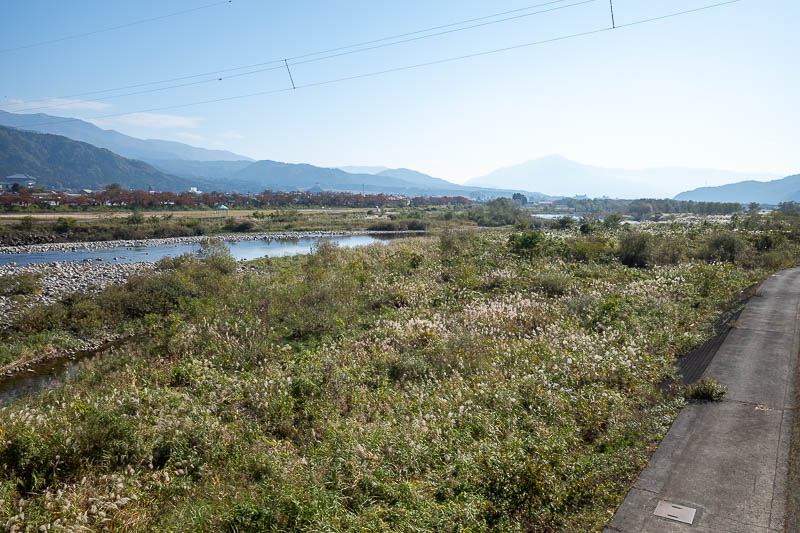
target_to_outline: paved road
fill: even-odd
[[[800,345],[800,267],[776,273],[763,283],[756,296],[751,299],[704,374],[728,386],[728,392],[722,402],[690,404],[683,409],[605,530],[610,533],[669,532],[726,532],[735,533],[784,532],[784,527],[794,388]],[[697,510],[692,525],[657,516],[653,513],[661,500]]]

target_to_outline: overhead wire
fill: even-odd
[[[206,76],[217,75],[212,79],[205,80],[161,88],[95,99],[94,100],[108,99],[215,82],[216,81],[274,70],[284,69],[284,62],[288,61],[295,65],[318,61],[414,41],[508,21],[593,2],[598,0],[589,0],[532,13],[525,13],[508,18],[418,37],[367,48],[358,48],[430,32],[527,11],[557,4],[562,4],[570,0],[551,0],[524,7],[460,21],[347,45],[305,54],[219,70],[112,88],[19,102],[19,105],[70,99],[112,92],[186,80]],[[63,104],[59,103],[55,105],[19,108],[13,112],[32,111],[59,107]],[[219,77],[220,74],[258,67],[263,67],[269,65],[277,65],[270,68],[265,68],[244,73]],[[341,53],[337,53],[352,48],[359,49]],[[324,57],[307,59],[323,55]]]
[[[440,32],[372,46],[299,61],[294,61],[289,65],[296,66],[344,56],[412,42],[453,33],[524,18],[596,2],[599,0],[582,0],[574,3],[510,17]],[[288,63],[292,59],[283,59],[280,65],[226,76],[169,86],[150,89],[98,98],[94,98],[93,101],[102,101],[137,95],[217,82],[265,72],[284,69],[284,63]],[[36,111],[61,107],[62,103],[52,105],[15,109],[14,112]]]
[[[230,4],[233,0],[223,0],[167,14],[138,20],[123,24],[82,33],[75,34],[15,47],[0,49],[0,53],[5,53],[22,50],[84,37],[112,31],[181,15],[213,7],[224,4]]]
[[[617,24],[615,28],[611,26],[561,36],[548,39],[530,42],[463,55],[361,74],[333,79],[292,87],[192,102],[146,109],[135,111],[110,114],[93,117],[86,120],[94,120],[111,118],[142,113],[149,113],[183,108],[208,104],[289,92],[393,73],[469,59],[540,45],[593,35],[677,17],[741,2],[745,0],[726,0],[726,1],[709,4],[700,7],[643,19],[623,24]],[[28,128],[84,120],[76,118],[65,119],[21,126],[23,128]]]

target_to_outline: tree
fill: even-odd
[[[519,205],[523,206],[527,204],[528,200],[526,196],[524,194],[520,193],[514,193],[512,196],[512,200]]]
[[[607,229],[615,229],[619,227],[624,217],[618,213],[612,213],[608,215],[603,219],[603,226]]]
[[[105,189],[107,191],[117,191],[122,189],[121,184],[116,182],[114,183],[106,184]]]

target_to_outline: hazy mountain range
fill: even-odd
[[[754,202],[774,205],[788,201],[800,202],[800,174],[767,182],[746,181],[714,187],[704,187],[685,192],[675,196],[679,200],[710,201],[749,203]]]
[[[667,198],[700,184],[719,183],[755,178],[765,180],[780,177],[766,173],[752,174],[710,169],[666,168],[654,168],[637,170],[605,168],[577,163],[558,155],[553,155],[494,171],[486,176],[467,180],[466,185],[498,187],[541,191],[546,194],[565,196],[587,195],[591,197],[634,198]]]
[[[185,180],[162,173],[144,162],[122,157],[106,149],[98,148],[87,143],[72,140],[62,136],[29,132],[0,126],[0,177],[21,173],[35,177],[38,185],[50,189],[99,189],[112,182],[117,182],[126,188],[146,189],[150,185],[165,190],[185,190]]]
[[[107,183],[118,182],[129,188],[182,191],[194,186],[204,190],[251,192],[266,190],[329,190],[395,193],[409,195],[462,195],[474,198],[491,198],[523,191],[533,201],[564,196],[610,197],[615,198],[671,197],[677,194],[679,199],[773,203],[800,198],[797,176],[769,182],[763,181],[781,177],[765,173],[745,173],[710,169],[654,168],[637,170],[605,168],[582,164],[554,155],[497,170],[485,176],[471,179],[462,185],[409,169],[392,169],[385,166],[345,166],[337,168],[324,168],[306,164],[292,164],[266,160],[258,161],[228,151],[200,148],[177,142],[153,139],[138,139],[79,120],[42,114],[24,115],[0,111],[0,125],[35,132],[61,135],[60,139],[37,140],[29,136],[14,136],[5,131],[0,177],[16,173],[27,173],[39,179],[39,184],[47,188],[99,188]],[[724,184],[733,181],[743,182],[682,192],[702,184]],[[97,150],[104,149],[107,153],[99,152],[64,141],[80,141]]]
[[[383,169],[377,174],[356,173],[304,164],[292,164],[273,161],[253,161],[233,153],[204,149],[169,141],[136,139],[112,130],[104,130],[86,122],[45,115],[18,115],[0,112],[0,123],[11,123],[12,128],[4,128],[3,144],[0,148],[0,178],[17,173],[27,174],[37,179],[37,186],[49,189],[98,189],[109,183],[117,182],[126,188],[184,191],[191,187],[230,192],[259,192],[265,190],[324,190],[402,194],[410,196],[429,195],[451,196],[460,195],[488,198],[512,195],[515,191],[492,188],[467,187],[405,169]],[[83,141],[63,135],[36,132],[35,128],[67,130],[70,134],[93,142]],[[211,158],[216,157],[230,158],[225,160],[191,159],[187,157]],[[140,154],[141,161],[125,154]],[[528,194],[535,198],[546,198],[535,193]]]
[[[121,156],[133,159],[147,160],[152,159],[163,160],[228,161],[248,160],[252,162],[251,158],[222,150],[210,150],[172,141],[150,139],[146,140],[131,137],[113,130],[105,130],[85,121],[43,114],[16,114],[0,111],[0,125],[65,136],[71,139],[88,143],[101,148],[105,148]]]

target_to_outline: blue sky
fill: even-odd
[[[789,174],[800,171],[799,31],[800,3],[795,0],[744,0],[730,5],[656,22],[470,59],[275,94],[94,120],[98,125],[138,137],[171,139],[209,148],[224,148],[255,158],[323,165],[369,164],[412,168],[459,182],[497,169],[556,152],[581,163],[612,167],[685,166]],[[177,89],[103,100],[113,92],[62,101],[23,102],[197,74],[304,54],[530,6],[548,0],[407,0],[403,2],[297,0],[290,2],[236,0],[185,14],[47,45],[0,52],[0,107],[11,112],[37,106],[52,106],[32,112],[85,118],[150,109],[291,87],[287,72],[281,69]],[[556,11],[395,46],[294,66],[291,73],[299,86],[605,28],[611,23],[607,0],[598,0]],[[211,4],[213,0],[110,2],[102,0],[4,2],[0,36],[2,50]],[[613,0],[618,25],[705,5],[716,0]],[[580,0],[565,0],[549,7],[576,5]]]

